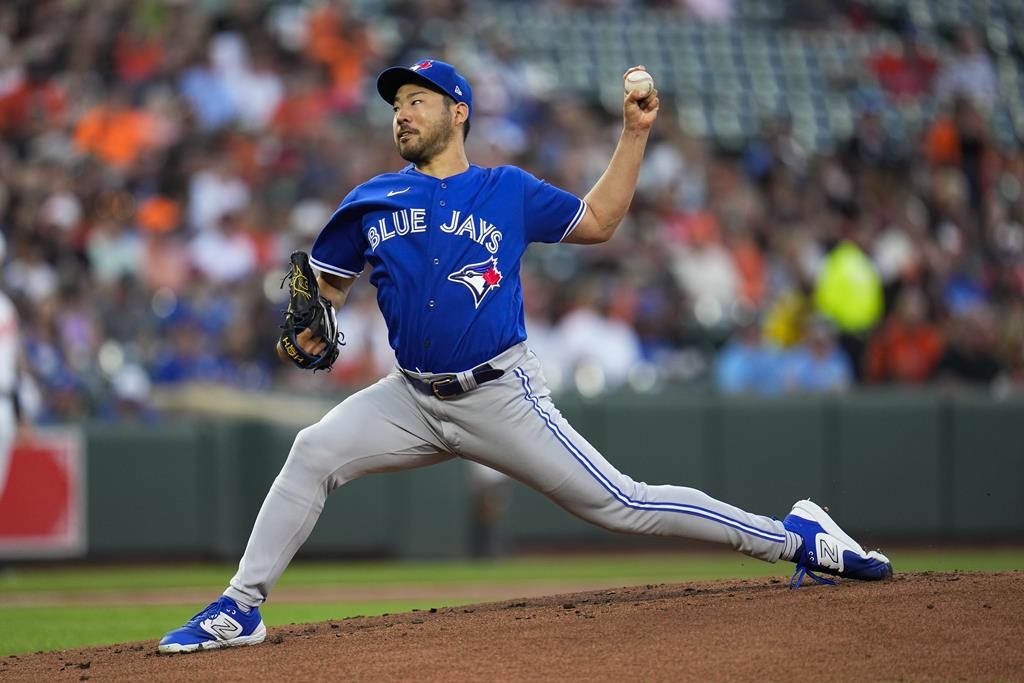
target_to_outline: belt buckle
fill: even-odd
[[[449,397],[441,396],[439,393],[439,386],[446,385],[456,380],[450,377],[444,379],[435,381],[430,384],[433,394],[437,399],[442,400],[448,400]]]

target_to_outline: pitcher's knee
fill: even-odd
[[[327,476],[338,468],[344,457],[336,443],[327,438],[322,429],[318,429],[318,424],[314,424],[301,430],[295,437],[285,465],[285,470],[300,470],[308,472],[321,479]]]
[[[606,491],[600,500],[595,500],[583,509],[578,509],[574,512],[585,520],[610,532],[628,534],[647,533],[649,511],[636,506],[633,501],[643,500],[647,485],[636,481],[624,475],[618,475],[615,479],[614,491]]]
[[[634,511],[615,498],[610,498],[601,503],[584,506],[566,506],[570,511],[585,521],[596,526],[611,532],[628,534],[635,533],[635,521],[631,518]]]
[[[597,524],[610,532],[626,534],[634,534],[639,533],[635,511],[620,504],[613,507],[604,509]]]

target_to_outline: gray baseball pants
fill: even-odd
[[[323,509],[327,496],[338,487],[367,474],[413,469],[460,457],[482,463],[526,484],[584,520],[612,531],[702,540],[720,543],[759,559],[776,562],[789,542],[781,521],[751,514],[690,488],[638,482],[621,473],[566,422],[552,402],[536,356],[522,342],[489,361],[506,374],[448,401],[420,392],[399,369],[342,402],[315,424],[299,431],[286,462],[263,503],[238,570],[224,594],[252,607],[262,603],[312,530]],[[426,380],[442,375],[416,374]]]

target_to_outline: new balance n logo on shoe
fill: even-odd
[[[202,622],[200,626],[203,630],[213,635],[222,640],[228,640],[241,634],[243,626],[226,614],[222,612],[213,619],[209,619]]]
[[[819,534],[816,539],[817,545],[818,563],[823,566],[835,569],[842,573],[843,570],[843,563],[842,550],[832,537],[824,534]]]

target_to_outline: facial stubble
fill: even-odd
[[[417,144],[406,145],[404,149],[396,140],[396,146],[400,155],[407,161],[417,165],[422,165],[428,163],[439,154],[450,144],[456,129],[450,120],[441,119],[426,128],[421,128],[419,134],[419,140]]]

